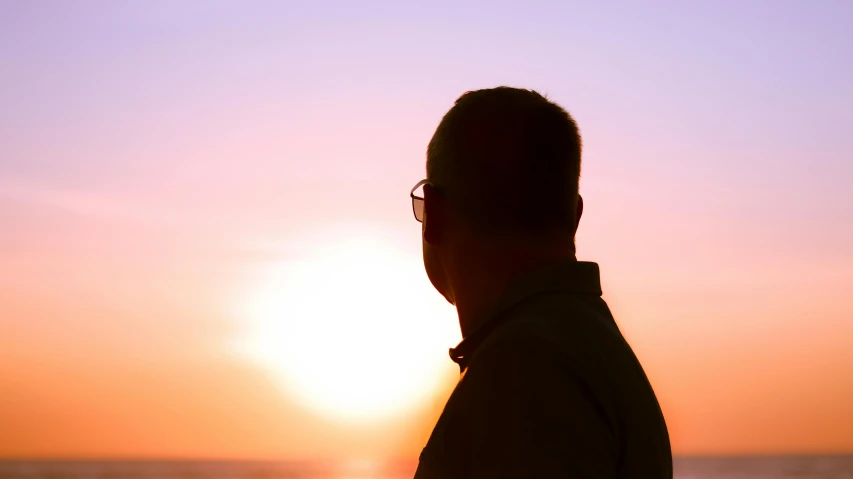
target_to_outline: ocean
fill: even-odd
[[[0,479],[392,479],[411,478],[417,464],[410,462],[366,463],[343,463],[218,461],[10,461],[0,461]],[[675,479],[853,479],[853,456],[787,456],[783,457],[727,457],[705,458],[681,457],[675,459]]]

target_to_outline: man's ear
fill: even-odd
[[[582,216],[583,210],[583,199],[579,194],[578,197],[575,214],[575,218],[574,233],[576,234],[579,226],[580,220]]]
[[[442,235],[447,220],[443,203],[444,199],[430,184],[424,185],[424,204],[423,231],[423,238],[425,242],[431,245],[437,245],[441,240]]]

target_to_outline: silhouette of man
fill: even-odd
[[[659,404],[638,360],[620,332],[602,296],[597,263],[576,261],[574,239],[584,205],[578,191],[582,144],[575,121],[564,109],[533,91],[503,87],[464,93],[444,116],[427,148],[427,177],[411,191],[415,218],[421,222],[424,265],[432,284],[457,309],[463,340],[449,353],[463,373],[422,452],[415,478],[672,478],[672,458],[667,430]],[[423,195],[415,194],[422,185]]]

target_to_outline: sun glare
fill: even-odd
[[[419,258],[401,252],[374,237],[361,236],[316,247],[307,256],[270,266],[262,275],[243,308],[248,329],[238,348],[273,372],[286,390],[304,405],[324,415],[349,420],[369,420],[399,414],[429,401],[452,366],[445,352],[460,339],[454,311],[430,286]]]

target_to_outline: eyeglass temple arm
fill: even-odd
[[[411,189],[410,195],[413,199],[415,197],[414,193],[420,186],[429,184],[430,186],[431,184],[430,180],[426,179],[424,179],[420,181]]]

